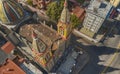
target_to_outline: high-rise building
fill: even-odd
[[[89,6],[86,10],[86,13],[85,18],[83,23],[83,27],[80,31],[84,34],[92,38],[93,37],[95,36],[95,33],[96,35],[106,19],[109,18],[109,15],[112,9],[112,5],[109,3],[103,0],[92,0]]]

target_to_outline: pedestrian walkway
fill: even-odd
[[[87,36],[79,31],[75,29],[73,30],[73,34],[75,34],[79,36],[87,39],[91,41],[92,42],[97,43],[101,40],[99,39],[94,39]]]

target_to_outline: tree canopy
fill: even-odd
[[[73,28],[77,27],[78,27],[78,26],[81,22],[79,18],[75,17],[77,16],[73,14],[71,16],[70,22],[71,20],[72,27],[75,27]]]
[[[59,2],[55,1],[53,2],[48,5],[47,8],[46,14],[53,20],[55,20],[57,22],[60,17],[61,11],[62,13],[63,5],[64,1],[62,0],[58,3]]]
[[[47,6],[47,10],[46,13],[50,18],[51,19],[56,21],[57,23],[60,18],[61,14],[61,13],[63,9],[64,4],[64,0],[60,0],[59,3],[56,1],[51,3]],[[73,27],[77,27],[80,23],[79,17],[78,19],[74,14],[69,16],[71,16],[71,23]]]

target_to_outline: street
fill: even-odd
[[[90,60],[89,63],[85,66],[87,67],[84,67],[82,71],[79,72],[79,74],[100,74],[106,67],[109,69],[104,72],[107,73],[115,74],[116,73],[111,73],[113,72],[116,71],[120,72],[119,71],[120,67],[119,68],[115,67],[108,66],[109,61],[110,62],[112,61],[110,61],[116,51],[116,49],[114,48],[103,46],[96,46],[92,44],[91,44],[85,40],[84,42],[83,39],[81,37],[77,36],[78,37],[72,36],[74,38],[72,39],[74,44],[81,47],[87,51],[90,56]],[[116,63],[120,62],[119,58],[115,64],[118,64]],[[117,58],[117,56],[116,56],[113,58]],[[114,45],[117,46],[117,44]]]
[[[104,45],[109,47],[116,48],[120,41],[120,30],[119,25],[120,27],[120,22],[117,22],[117,23],[114,29],[109,33],[107,37],[104,41],[103,43]]]
[[[119,69],[111,72],[106,73],[108,74],[120,74],[120,63],[119,56],[120,58],[120,53],[119,53],[114,60],[110,66],[114,68],[115,68]],[[109,67],[107,70],[108,71],[110,71]]]

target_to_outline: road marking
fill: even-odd
[[[117,49],[113,55],[109,63],[108,64],[100,74],[105,74],[105,73],[110,65],[111,65],[113,61],[114,61],[118,54],[119,49]],[[120,48],[120,44],[116,47],[119,48]]]

